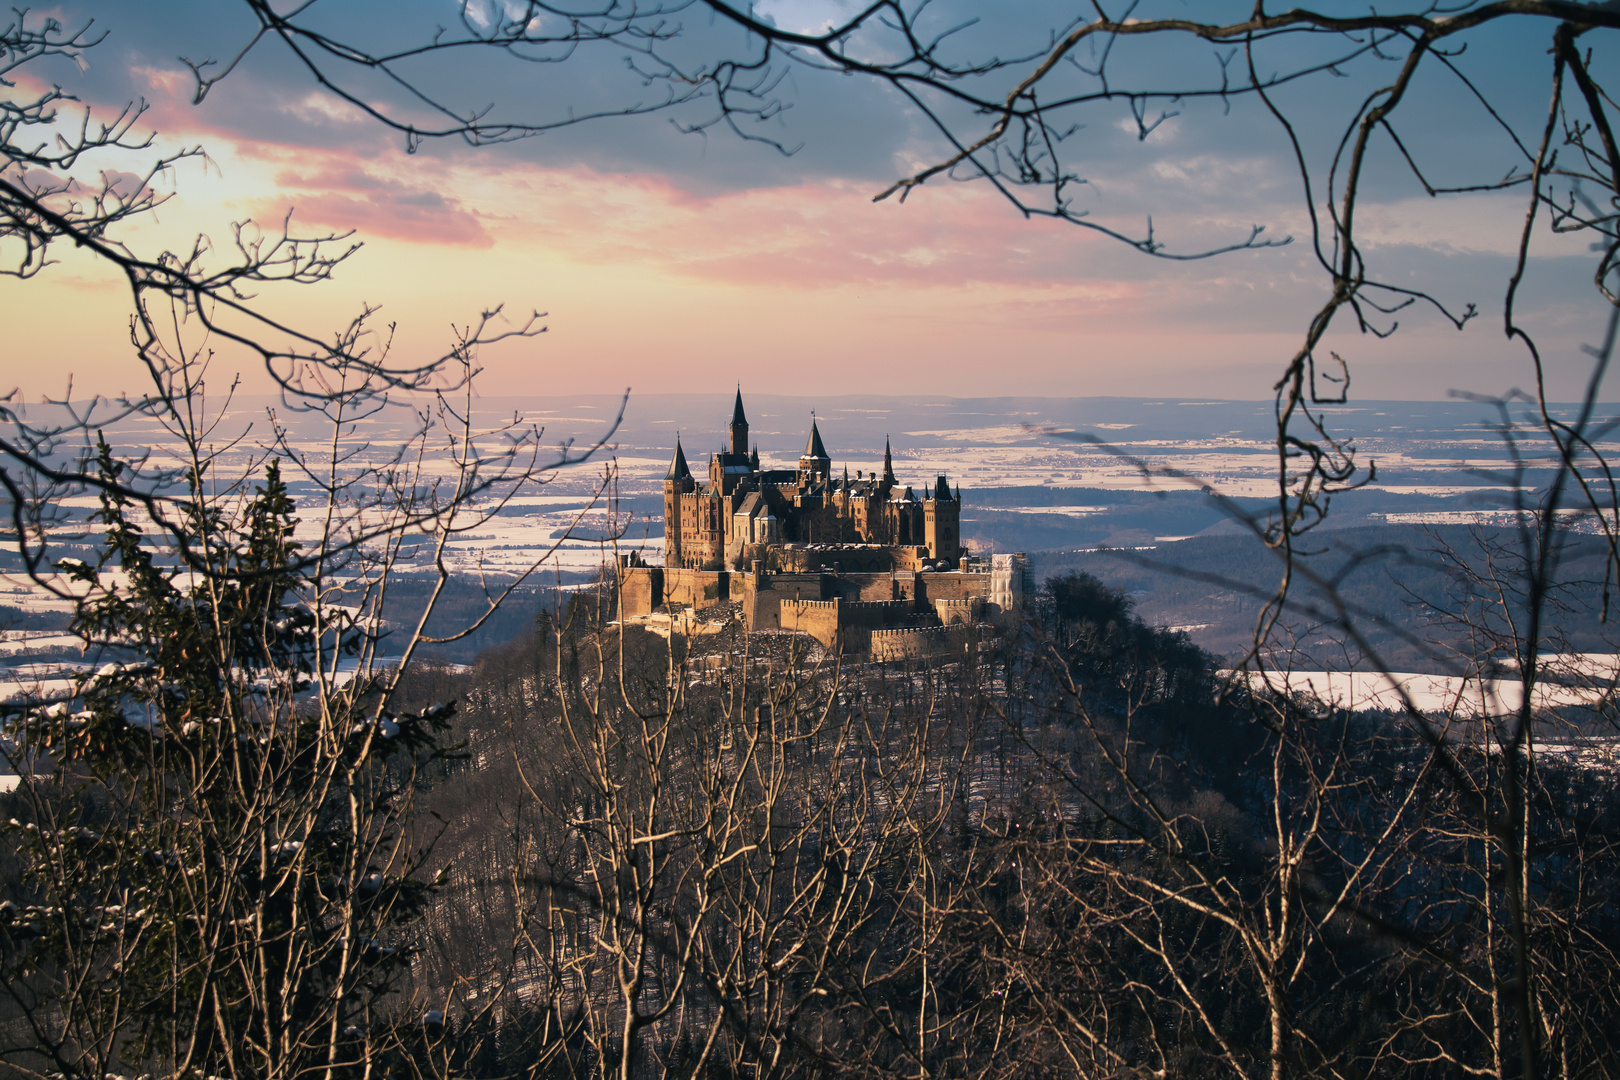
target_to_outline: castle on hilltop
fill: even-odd
[[[730,451],[710,455],[707,484],[694,479],[678,437],[671,465],[664,481],[665,566],[710,570],[746,569],[757,559],[774,569],[785,569],[782,560],[795,561],[796,550],[813,548],[824,566],[829,549],[838,549],[832,560],[839,569],[875,571],[955,568],[960,557],[960,501],[941,475],[920,499],[909,486],[901,490],[893,471],[892,454],[886,440],[883,475],[849,477],[848,466],[837,479],[813,414],[808,439],[796,470],[762,470],[757,448],[748,448],[749,427],[739,389],[729,427]]]
[[[673,611],[735,601],[748,628],[794,630],[810,634],[828,647],[885,658],[934,655],[954,650],[956,637],[973,637],[1016,612],[1026,588],[1027,568],[1022,554],[973,559],[960,545],[961,497],[941,474],[921,495],[898,484],[887,439],[882,473],[835,476],[815,418],[796,469],[763,469],[757,447],[749,447],[749,428],[739,388],[729,426],[729,450],[710,455],[707,482],[693,476],[678,437],[663,487],[665,566],[646,566],[635,552],[621,558],[619,583],[622,615],[630,620]]]

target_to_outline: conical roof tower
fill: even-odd
[[[812,416],[812,425],[805,452],[801,456],[808,459],[831,461],[823,443],[814,416]]]
[[[799,461],[799,470],[801,474],[806,474],[811,478],[830,482],[831,461],[822,441],[813,413],[812,424],[806,447]]]
[[[666,481],[689,479],[692,475],[682,449],[678,434],[677,443],[670,468],[665,478]]]
[[[744,411],[739,384],[734,403],[733,415],[729,426],[730,444],[730,453],[734,455],[744,455],[748,453],[748,445],[749,425]]]

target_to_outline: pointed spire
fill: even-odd
[[[752,449],[750,454],[749,465],[751,471],[756,473],[760,471],[760,461],[757,443]]]
[[[690,478],[692,475],[682,449],[679,437],[677,434],[677,442],[670,469],[665,478],[667,480],[677,480]]]
[[[896,478],[893,470],[892,461],[892,455],[890,445],[889,436],[886,435],[884,461],[884,469],[883,480],[891,484],[896,482]]]
[[[749,428],[742,402],[739,383],[734,404],[733,416],[729,425],[729,454],[741,456],[747,453]]]
[[[811,459],[831,461],[827,452],[822,441],[813,412],[812,414],[812,425],[806,448],[802,457]]]

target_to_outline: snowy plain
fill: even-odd
[[[793,469],[814,419],[839,474],[879,471],[887,441],[901,482],[920,493],[945,475],[971,509],[994,493],[1001,515],[1032,519],[1094,523],[1118,512],[1107,493],[1208,491],[1240,499],[1273,496],[1279,469],[1272,403],[1126,399],[790,397],[751,393],[742,388],[752,436],[766,467]],[[724,446],[733,393],[480,399],[474,421],[489,430],[488,446],[496,452],[508,443],[512,416],[523,416],[543,462],[582,457],[508,497],[476,499],[467,509],[476,516],[444,552],[453,571],[503,580],[530,573],[535,584],[562,586],[593,573],[617,554],[635,550],[653,564],[662,561],[661,488],[678,435],[694,473],[705,474],[709,453]],[[1502,504],[1517,491],[1531,491],[1552,462],[1547,444],[1531,437],[1518,443],[1516,464],[1497,429],[1498,412],[1487,404],[1454,402],[1369,402],[1325,411],[1336,434],[1352,439],[1361,462],[1376,463],[1377,477],[1367,491],[1428,498],[1425,507],[1370,515],[1393,524],[1509,524],[1518,519]],[[302,462],[282,466],[293,493],[305,508],[315,505],[316,481],[329,459],[333,435],[310,418],[285,416],[274,401],[240,398],[221,419],[218,475],[253,477],[272,448],[270,433],[279,426]],[[421,448],[425,483],[455,481],[444,453],[452,434],[418,427],[417,412],[403,404],[341,430],[335,445],[346,461],[380,465]],[[0,693],[15,692],[31,680],[60,677],[76,644],[59,630],[0,628]],[[70,607],[11,569],[0,575],[0,608],[25,616],[63,615]],[[108,429],[116,450],[161,464],[164,444],[152,423],[135,420]],[[93,545],[97,531],[86,522],[94,498],[61,500],[51,538]],[[1385,702],[1387,689],[1329,678],[1322,691],[1354,700]],[[399,572],[422,573],[434,554],[423,544]],[[300,521],[299,539],[316,539],[319,515],[307,512]],[[1147,535],[1145,544],[1176,543],[1181,532]],[[1438,685],[1421,692],[1442,701],[1452,688]],[[1620,452],[1620,440],[1599,442],[1604,453]]]

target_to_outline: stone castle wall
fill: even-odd
[[[664,603],[663,590],[665,569],[652,567],[633,567],[621,569],[619,579],[622,614],[627,617],[649,614]]]
[[[926,659],[942,656],[952,651],[952,635],[943,628],[928,627],[924,628],[908,628],[870,631],[868,648],[873,661],[909,659]]]
[[[871,629],[893,625],[904,620],[916,610],[912,600],[885,600],[881,601],[843,601],[841,608],[842,625]]]
[[[781,629],[795,631],[809,635],[829,649],[835,647],[839,639],[841,602],[837,600],[819,601],[783,599],[779,603],[779,621]]]
[[[888,601],[902,598],[897,590],[894,574],[888,572],[876,573],[842,573],[829,578],[830,595],[836,595],[847,602],[857,601],[870,602]]]
[[[930,603],[939,600],[965,600],[974,597],[989,598],[991,582],[989,573],[973,573],[949,572],[945,573],[925,573],[916,575],[917,591],[922,599]]]
[[[984,602],[982,597],[973,596],[962,599],[934,599],[932,603],[941,623],[947,627],[955,623],[973,625],[981,618]]]
[[[746,625],[753,630],[783,629],[780,620],[781,605],[784,600],[809,600],[820,601],[828,597],[830,592],[822,574],[736,575],[733,582],[734,599],[740,600]]]
[[[900,549],[875,545],[790,544],[773,549],[771,560],[777,570],[786,573],[814,573],[826,566],[839,573],[888,573],[905,561],[900,555]]]
[[[730,583],[733,575],[725,571],[712,571],[677,568],[666,568],[664,572],[663,589],[663,600],[664,604],[673,603],[698,608],[730,599]]]

